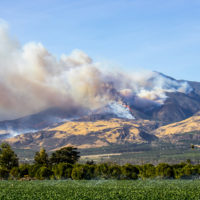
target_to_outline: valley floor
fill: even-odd
[[[128,181],[106,180],[75,181],[69,180],[55,181],[57,180],[48,180],[46,181],[0,181],[0,199],[8,200],[23,200],[27,199],[36,200],[76,200],[118,200],[122,199],[129,200],[139,200],[143,199],[148,200],[167,200],[171,199],[178,200],[200,200],[200,180],[146,180]]]
[[[157,144],[154,146],[150,144],[144,144],[138,145],[134,144],[118,145],[113,145],[105,147],[97,148],[84,149],[80,149],[81,155],[80,163],[84,163],[89,160],[93,160],[96,163],[109,162],[113,162],[122,165],[128,163],[137,165],[141,165],[147,163],[151,163],[155,165],[163,162],[171,164],[177,164],[175,163],[185,162],[190,159],[193,164],[200,164],[200,148],[195,146],[195,149],[191,149],[191,144],[189,143],[177,145],[166,143],[164,144]],[[33,162],[34,154],[35,156],[35,151],[26,149],[14,149],[16,154],[19,156],[20,162],[24,163],[29,163]]]

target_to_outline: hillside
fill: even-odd
[[[113,144],[138,143],[137,144],[145,143],[149,143],[157,138],[153,135],[147,133],[154,129],[159,125],[155,122],[146,120],[140,120],[138,121],[122,119],[113,118],[109,120],[98,120],[93,122],[87,121],[66,122],[56,127],[48,129],[43,130],[35,133],[25,134],[20,135],[13,138],[6,139],[12,146],[16,148],[32,149],[36,149],[43,147],[48,150],[52,150],[63,147],[69,145],[74,145],[80,148],[86,148],[106,146]]]
[[[192,116],[192,117],[185,119],[185,120],[174,123],[168,125],[162,126],[157,129],[154,131],[153,131],[156,136],[160,138],[172,135],[188,133],[189,132],[200,131],[200,116]]]
[[[190,143],[197,144],[200,137],[200,125],[200,116],[196,115],[181,121],[163,126],[159,123],[155,121],[143,120],[133,120],[118,118],[103,118],[101,119],[97,116],[91,119],[86,117],[79,120],[63,122],[56,126],[50,128],[46,128],[40,131],[29,133],[23,134],[10,138],[4,140],[8,142],[14,147],[21,149],[31,149],[36,150],[42,147],[46,148],[48,150],[53,150],[69,145],[73,145],[83,149],[86,148],[96,148],[119,144],[121,145],[126,144],[150,144],[153,142],[157,146],[159,142],[182,144]]]

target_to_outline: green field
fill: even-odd
[[[143,200],[183,200],[200,200],[200,180],[165,180],[127,181],[105,180],[77,181],[67,180],[58,181],[52,180],[54,181],[0,181],[0,199],[3,200],[27,200],[31,199],[38,200],[93,200],[112,200],[125,199],[132,200],[130,199]]]

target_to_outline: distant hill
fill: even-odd
[[[30,132],[35,132],[41,130],[45,128],[54,126],[58,123],[71,119],[72,116],[69,113],[67,109],[56,107],[57,108],[52,108],[42,111],[38,113],[23,117],[18,119],[12,120],[1,121],[0,124],[0,130],[1,130],[0,134],[0,138],[4,136],[5,137],[10,137]]]
[[[65,146],[72,145],[76,146],[79,148],[95,148],[117,144],[123,145],[124,144],[151,144],[152,142],[156,145],[163,142],[181,144],[179,143],[197,144],[200,139],[200,117],[197,113],[197,115],[193,116],[182,121],[162,126],[159,122],[146,120],[132,120],[116,118],[104,119],[100,119],[91,121],[82,119],[81,120],[71,121],[61,123],[56,126],[44,129],[38,132],[22,134],[5,140],[11,144],[14,148],[31,149],[36,150],[43,147],[51,151]]]
[[[49,150],[53,150],[69,145],[74,145],[80,148],[87,148],[96,147],[107,146],[111,144],[115,144],[136,143],[134,144],[143,143],[148,143],[157,139],[156,136],[152,135],[147,132],[149,132],[157,127],[159,125],[155,122],[146,120],[141,120],[137,121],[121,119],[113,118],[109,120],[99,120],[94,122],[82,121],[70,122],[66,122],[56,127],[48,129],[43,130],[35,133],[24,134],[5,140],[8,142],[14,147],[19,148],[32,149],[36,149],[43,147]]]
[[[185,120],[174,123],[164,126],[162,126],[157,129],[153,131],[156,136],[160,138],[172,135],[181,134],[197,131],[200,131],[200,116],[192,116],[192,117],[185,119]]]

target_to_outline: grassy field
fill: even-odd
[[[165,180],[127,181],[102,180],[82,181],[74,181],[68,180],[58,181],[52,180],[54,181],[0,181],[0,200],[23,200],[27,199],[40,200],[95,200],[117,200],[122,199],[133,200],[131,199],[140,200],[180,200],[200,200],[200,180]]]

